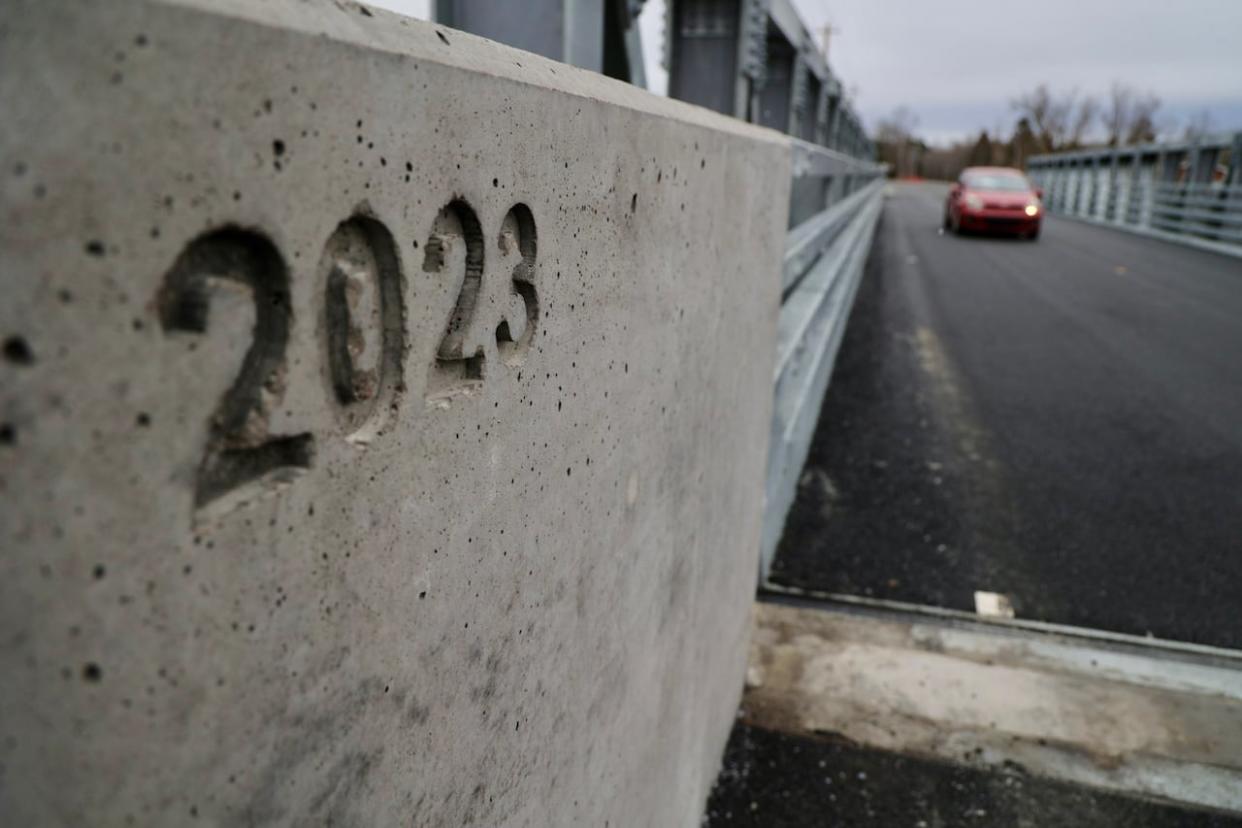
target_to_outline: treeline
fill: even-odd
[[[1017,118],[1009,136],[983,130],[976,139],[945,146],[930,146],[916,135],[917,117],[908,109],[902,106],[877,126],[876,139],[879,160],[889,164],[895,176],[953,179],[967,166],[990,165],[1024,167],[1029,156],[1090,146],[1126,146],[1154,141],[1160,131],[1156,118],[1161,102],[1154,93],[1138,91],[1120,82],[1114,83],[1104,101],[1072,91],[1057,94],[1044,83],[1010,101]],[[1202,112],[1185,126],[1186,137],[1208,131],[1208,115]]]

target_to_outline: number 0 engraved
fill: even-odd
[[[165,277],[157,300],[163,330],[207,333],[210,302],[218,282],[231,282],[249,290],[255,305],[253,340],[243,360],[240,372],[211,417],[207,445],[196,474],[194,504],[202,517],[217,517],[294,477],[311,466],[315,444],[312,435],[269,436],[268,431],[269,410],[283,395],[285,379],[285,353],[290,328],[289,275],[279,252],[266,237],[256,232],[228,226],[196,238],[180,255]]]
[[[325,285],[324,319],[327,374],[350,441],[363,444],[372,440],[395,409],[400,388],[401,362],[405,347],[404,314],[400,266],[393,237],[381,223],[366,216],[356,216],[339,225],[326,244],[319,269]]]

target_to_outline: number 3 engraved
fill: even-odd
[[[524,204],[516,204],[503,219],[498,241],[498,247],[505,267],[510,267],[512,298],[504,319],[497,328],[497,346],[502,359],[509,365],[520,365],[528,352],[535,333],[539,315],[538,298],[535,285],[537,250],[535,223],[530,209]]]

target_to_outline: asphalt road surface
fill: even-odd
[[[940,232],[944,186],[896,184],[887,202],[772,576],[774,581],[813,589],[973,611],[975,590],[1006,594],[1022,618],[1242,649],[1242,260],[1051,217],[1040,241],[957,237]]]

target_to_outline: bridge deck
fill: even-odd
[[[946,236],[938,231],[944,188],[936,185],[896,185],[888,202],[772,576],[774,582],[832,592],[973,611],[975,590],[1005,593],[1023,618],[1235,648],[1242,646],[1236,610],[1242,578],[1242,268],[1239,260],[1049,217],[1040,242]]]

